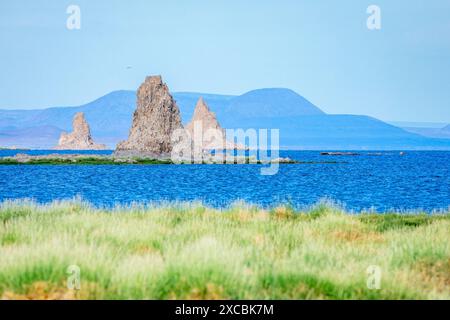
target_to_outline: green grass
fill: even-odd
[[[73,201],[39,205],[32,202],[6,202],[0,205],[0,298],[9,299],[288,299],[450,299],[450,214],[349,214],[331,205],[319,204],[305,212],[297,212],[289,207],[278,207],[271,210],[265,210],[243,204],[239,204],[220,211],[194,203],[151,206],[135,206],[110,210],[96,209],[85,203]],[[75,264],[81,268],[81,291],[66,289],[67,267]],[[366,269],[371,265],[378,265],[382,272],[380,290],[368,290]]]

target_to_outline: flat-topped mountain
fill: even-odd
[[[73,131],[69,133],[62,132],[59,139],[58,144],[54,149],[61,150],[102,150],[106,149],[106,146],[102,144],[96,144],[92,139],[89,126],[82,112],[77,112],[74,117],[72,127],[73,125]]]
[[[244,118],[250,118],[263,116],[266,117],[293,116],[324,115],[325,113],[313,104],[300,95],[289,89],[277,88],[269,88],[267,89],[263,89],[253,90],[233,99],[226,110],[228,112],[232,112],[237,116]]]

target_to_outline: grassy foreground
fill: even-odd
[[[318,204],[307,212],[294,212],[288,207],[279,207],[272,210],[264,210],[242,204],[220,211],[197,204],[186,204],[151,207],[138,206],[108,210],[95,209],[79,201],[57,202],[44,206],[23,202],[6,202],[0,205],[0,298],[7,299],[255,299],[450,299],[450,214],[433,215],[417,214],[368,214],[350,215],[333,206]],[[367,288],[368,275],[366,271],[371,264],[381,267],[381,286],[379,290]],[[78,265],[81,271],[81,290],[67,289],[69,265]]]

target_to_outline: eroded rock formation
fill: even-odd
[[[161,76],[149,76],[139,88],[137,92],[137,107],[133,116],[133,120],[128,139],[118,144],[116,150],[115,154],[119,156],[124,155],[149,156],[158,158],[170,156],[172,149],[172,136],[175,130],[183,128],[180,115],[180,111],[172,97],[167,86],[162,80]]]
[[[214,113],[209,108],[201,96],[196,105],[191,122],[186,125],[186,129],[194,143],[203,150],[243,149],[244,147],[231,142],[226,139],[226,132],[220,125]]]
[[[84,116],[84,112],[76,113],[73,119],[73,131],[70,133],[62,132],[58,144],[54,149],[61,150],[101,150],[106,149],[106,146],[102,144],[96,144],[92,139],[89,126]]]

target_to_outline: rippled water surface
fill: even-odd
[[[424,209],[428,210],[448,208],[450,204],[450,152],[408,152],[401,157],[399,152],[389,151],[379,153],[361,152],[359,156],[323,156],[314,151],[285,151],[280,154],[301,161],[309,161],[314,163],[280,165],[278,173],[272,176],[265,176],[260,174],[261,165],[95,165],[73,165],[67,166],[45,165],[0,165],[0,200],[22,198],[33,198],[41,203],[78,196],[100,206],[167,200],[177,200],[181,201],[198,200],[214,206],[225,206],[237,200],[243,200],[265,206],[288,202],[297,207],[301,207],[313,204],[322,198],[330,198],[342,203],[349,209],[375,208],[380,211],[391,209]],[[0,151],[0,156],[11,155],[13,151]],[[30,153],[49,153],[44,151],[31,151]],[[317,162],[334,161],[338,163],[317,163]]]

